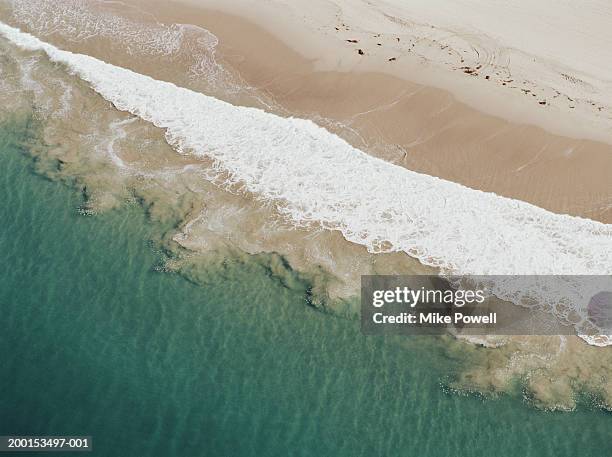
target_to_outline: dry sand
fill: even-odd
[[[284,43],[308,58],[319,71],[380,72],[429,86],[448,90],[461,101],[481,111],[517,122],[537,125],[557,134],[612,142],[612,85],[609,80],[610,70],[606,51],[612,42],[609,24],[612,11],[605,0],[586,0],[577,5],[571,2],[510,0],[493,4],[485,0],[375,0],[236,0],[229,2],[214,0],[175,0],[182,4],[217,10],[245,18],[262,27]]]

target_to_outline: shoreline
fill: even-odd
[[[478,111],[465,105],[449,92],[380,73],[364,72],[319,71],[312,61],[296,52],[267,31],[243,18],[200,8],[157,4],[149,7],[148,12],[163,23],[190,23],[210,30],[219,40],[214,56],[238,81],[270,101],[271,105],[261,107],[286,117],[294,116],[312,119],[368,153],[409,169],[477,189],[530,203],[556,213],[583,217],[606,223],[612,223],[612,191],[608,181],[612,171],[612,146],[604,143],[554,135],[536,126],[513,123]],[[154,61],[123,54],[114,49],[112,55],[101,46],[106,40],[95,40],[82,44],[63,42],[55,34],[50,40],[76,52],[82,52],[160,79],[197,86],[201,80],[182,80],[178,72],[186,65],[181,60],[174,73],[162,73]],[[231,103],[249,106],[258,106],[252,95],[239,95]],[[130,4],[138,5],[140,1],[131,0]],[[126,5],[119,8],[126,15]]]
[[[264,249],[287,250],[293,266],[293,259],[304,260],[310,265],[316,265],[354,272],[372,268],[380,273],[386,268],[406,268],[408,259],[405,255],[390,255],[398,262],[389,264],[389,255],[367,255],[365,248],[347,243],[338,232],[321,231],[313,236],[305,231],[284,227],[284,234],[270,219],[271,208],[258,209],[257,221],[250,227],[264,221],[262,229],[244,236],[240,231],[245,230],[244,211],[240,211],[243,198],[228,195],[217,201],[216,194],[210,194],[212,185],[202,180],[195,169],[189,177],[178,173],[179,179],[165,180],[165,174],[155,175],[164,186],[162,192],[145,182],[139,181],[139,187],[145,187],[153,197],[167,191],[167,207],[156,203],[151,205],[150,213],[159,215],[167,211],[176,210],[177,202],[183,209],[191,207],[187,215],[188,223],[179,227],[181,232],[175,241],[185,243],[186,247],[211,248],[210,237],[201,236],[210,230],[217,230],[213,239],[223,246],[228,244],[227,230],[235,225],[241,229],[229,239],[229,243],[237,242],[241,248],[250,253]],[[166,143],[162,143],[163,133],[138,119],[132,124],[113,123],[117,128],[129,130],[134,133],[139,129],[138,135],[127,135],[118,140],[116,145],[120,150],[120,158],[130,158],[129,152],[123,150],[127,143],[135,142],[138,146],[142,137],[149,138],[150,134],[159,139],[158,143],[163,152],[158,159],[151,159],[151,151],[143,149],[134,149],[137,165],[142,160],[148,167],[162,164],[162,168],[170,168],[166,156],[168,152],[171,163],[184,161],[186,157],[174,154]],[[464,382],[469,385],[473,377],[482,382],[485,389],[487,382],[499,385],[501,391],[507,380],[505,372],[506,358],[510,364],[513,352],[519,344],[520,351],[538,357],[543,350],[539,345],[540,340],[533,341],[529,339],[525,341],[514,339],[507,348],[490,353],[491,359],[500,364],[499,370],[490,370],[485,367],[476,367]],[[552,367],[547,369],[554,373],[564,370],[567,365],[576,366],[574,358],[582,359],[580,371],[575,377],[580,379],[580,373],[588,373],[594,359],[599,360],[610,351],[589,347],[577,338],[570,338],[567,345],[569,349],[557,354],[559,358]],[[50,68],[64,79],[72,80],[76,79],[74,75],[70,76],[62,66],[43,62],[39,75],[25,72],[28,76],[41,78],[40,91],[47,83],[54,93],[61,97],[63,85],[49,82],[49,72],[44,68]],[[123,119],[128,115],[119,112],[101,98],[89,93],[90,90],[85,83],[73,81],[71,83],[82,89],[88,100],[95,104],[96,109],[88,108],[94,114],[100,109],[113,118]],[[90,160],[91,151],[86,148],[69,148],[58,152],[63,162],[78,165],[77,157],[65,161],[64,156],[80,155],[82,160]],[[205,211],[200,219],[201,207],[189,205],[189,201],[176,201],[178,187],[181,196],[205,202]],[[103,182],[94,176],[99,187],[112,185],[112,191],[116,192],[125,187],[104,177]],[[295,244],[297,237],[306,239],[309,245],[304,255],[296,250],[302,248],[301,243]],[[545,353],[550,349],[550,354],[554,353],[557,338],[544,339],[547,343]],[[546,385],[546,379],[538,379],[536,385],[532,386],[534,390],[544,386],[545,392],[556,387]],[[523,367],[515,367],[509,375],[520,374]],[[100,121],[101,126],[105,128],[109,127],[105,115]],[[69,130],[56,132],[61,136],[74,128],[74,123],[70,123]],[[115,145],[116,133],[111,132],[110,144]],[[79,99],[75,99],[76,106],[86,106]],[[78,116],[78,112],[69,110],[70,117]],[[206,197],[216,196],[208,203]],[[240,200],[238,205],[231,204],[236,199]],[[83,137],[87,136],[87,129],[83,130]],[[409,267],[422,268],[411,263]],[[338,261],[345,262],[340,266],[336,265]],[[77,138],[77,145],[84,138]],[[91,168],[91,164],[85,163],[86,168]],[[355,268],[357,257],[360,264]],[[42,102],[45,94],[40,92]],[[71,169],[65,169],[65,173],[69,174]],[[331,253],[330,246],[337,250]],[[183,187],[189,192],[182,193]],[[51,157],[55,156],[57,152],[52,152]],[[98,153],[105,153],[103,149]],[[39,59],[46,62],[44,58]]]
[[[605,143],[552,134],[538,126],[513,122],[481,112],[464,104],[454,93],[386,74],[358,69],[354,72],[318,70],[312,60],[299,54],[269,31],[241,17],[201,8],[173,13],[160,8],[158,20],[176,22],[185,18],[183,12],[219,37],[218,54],[250,85],[264,92],[293,115],[313,119],[322,118],[346,126],[353,132],[357,132],[356,138],[338,133],[350,142],[371,154],[414,171],[438,177],[476,189],[531,203],[556,213],[574,215],[612,224],[612,189],[608,181],[612,171],[612,146]]]
[[[213,11],[170,4],[149,5],[147,16],[167,24],[191,24],[211,31],[219,41],[212,50],[214,63],[248,91],[242,92],[206,86],[205,77],[186,77],[192,64],[187,56],[179,56],[171,72],[161,68],[155,57],[127,52],[111,37],[95,37],[78,43],[67,40],[57,33],[42,37],[64,49],[86,54],[161,80],[166,80],[244,106],[258,106],[281,116],[309,118],[368,153],[411,170],[461,184],[471,188],[530,203],[556,213],[582,217],[606,223],[612,223],[612,192],[608,179],[612,172],[612,146],[604,143],[554,135],[532,125],[513,123],[478,111],[465,105],[448,92],[379,73],[357,72],[318,71],[312,61],[297,53],[270,33],[243,18]],[[120,13],[128,18],[136,13],[141,0],[129,0],[130,7],[125,3],[113,4],[111,13]]]

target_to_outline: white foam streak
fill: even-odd
[[[340,138],[308,120],[280,117],[255,108],[238,107],[202,94],[117,67],[88,56],[62,51],[14,28],[0,23],[0,33],[22,48],[45,51],[52,60],[65,64],[120,110],[129,112],[165,129],[168,141],[181,152],[207,156],[215,160],[219,172],[230,173],[230,182],[239,182],[262,199],[276,202],[280,211],[298,225],[319,224],[326,228],[340,230],[348,240],[364,245],[372,252],[403,251],[427,264],[458,274],[559,274],[612,275],[612,226],[586,219],[552,213],[527,203],[468,188],[458,184],[410,171],[371,156],[353,147]]]

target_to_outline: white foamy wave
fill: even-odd
[[[348,240],[365,246],[372,252],[403,251],[424,263],[454,274],[487,275],[547,274],[554,275],[611,275],[612,268],[612,226],[586,219],[552,213],[527,203],[468,188],[461,185],[411,171],[368,155],[308,120],[280,117],[254,108],[238,107],[205,95],[117,67],[88,56],[63,51],[19,30],[0,23],[0,33],[22,48],[45,51],[52,60],[63,63],[119,109],[134,114],[165,130],[167,139],[179,152],[207,156],[215,161],[218,176],[231,176],[223,183],[229,186],[238,183],[261,199],[274,202],[281,213],[298,225],[316,225],[342,232]]]

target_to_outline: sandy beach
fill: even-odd
[[[390,40],[390,35],[362,37],[363,33],[352,33],[360,25],[357,17],[355,26],[330,15],[331,11],[314,9],[310,14],[319,14],[323,30],[304,32],[309,27],[294,17],[290,8],[276,3],[257,9],[249,2],[208,2],[146,3],[146,17],[161,24],[186,23],[206,28],[219,38],[214,57],[240,81],[269,102],[268,108],[281,114],[313,119],[369,153],[410,169],[500,195],[525,201],[557,213],[564,213],[612,223],[612,149],[605,129],[596,129],[600,114],[577,111],[546,97],[548,105],[540,105],[541,97],[526,96],[523,88],[517,92],[490,80],[483,73],[477,78],[463,72],[444,68],[421,57],[414,58],[395,46],[402,38]],[[199,88],[197,80],[184,81],[188,62],[178,62],[171,72],[157,65],[157,61],[121,51],[110,37],[94,37],[77,43],[66,40],[56,30],[48,36],[52,42],[158,78]],[[127,4],[97,5],[132,18],[145,5],[137,0],[130,0]],[[380,55],[359,54],[372,40],[383,45],[375,47]],[[242,93],[230,101],[253,105],[252,92],[246,97]],[[476,61],[469,64],[473,70],[483,64]],[[381,54],[400,58],[391,62]],[[239,8],[242,18],[234,14]],[[599,136],[599,142],[588,138]]]
[[[292,113],[307,117],[323,116],[354,128],[363,139],[365,146],[375,154],[411,169],[498,194],[530,202],[555,212],[582,216],[606,222],[612,221],[612,148],[609,143],[588,141],[589,121],[577,123],[584,131],[576,130],[572,112],[555,111],[549,120],[534,102],[521,96],[517,101],[502,86],[498,92],[490,93],[487,80],[478,81],[478,89],[466,87],[467,81],[473,82],[471,77],[450,72],[446,75],[431,64],[408,61],[404,67],[394,68],[398,62],[374,56],[371,62],[365,62],[370,56],[360,56],[358,50],[366,46],[363,42],[349,43],[352,25],[341,21],[330,30],[300,34],[300,22],[279,5],[272,12],[243,5],[205,2],[208,7],[218,9],[207,11],[184,11],[192,18],[197,18],[220,39],[220,51],[250,84],[265,91]],[[247,22],[243,17],[219,13],[219,8],[235,13],[239,10],[262,26]],[[160,11],[160,18],[178,22],[188,17]],[[390,41],[387,37],[367,36],[367,43]],[[321,11],[320,23],[334,22]],[[483,107],[489,112],[495,112],[495,116],[484,114]],[[444,82],[445,78],[451,78],[459,83]],[[192,6],[203,2],[183,2]],[[281,43],[278,34],[287,37]],[[464,102],[473,99],[472,107]],[[481,64],[473,63],[471,69]]]

